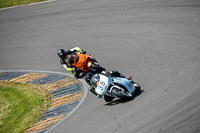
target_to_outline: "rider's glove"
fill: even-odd
[[[71,48],[70,51],[72,52],[77,51],[79,51],[82,50],[78,47],[73,47],[75,48]]]

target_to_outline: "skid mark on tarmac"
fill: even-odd
[[[33,124],[30,128],[25,131],[26,132],[30,133],[31,132],[44,132],[51,128],[60,121],[64,119],[69,113],[73,111],[73,110],[77,105],[80,101],[83,95],[83,90],[80,83],[76,80],[65,75],[37,72],[4,72],[0,73],[0,80],[5,81],[9,81],[25,83],[31,83],[40,85],[50,91],[50,92],[53,96],[52,100],[51,105],[48,110],[44,113],[38,121],[37,123]]]

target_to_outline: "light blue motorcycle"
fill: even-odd
[[[136,96],[134,95],[138,93],[142,90],[141,89],[140,85],[135,82],[131,80],[125,79],[127,78],[115,77],[111,77],[110,75],[106,76],[102,74],[96,74],[94,75],[93,75],[90,81],[90,83],[95,89],[95,91],[98,95],[103,96],[104,94],[104,98],[106,102],[112,101],[111,99],[117,98],[129,100],[133,99]],[[106,100],[105,98],[106,95]]]

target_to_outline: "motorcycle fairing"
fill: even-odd
[[[113,83],[121,85],[125,87],[126,89],[127,87],[127,90],[131,93],[133,93],[134,92],[136,88],[132,85],[131,81],[127,79],[118,77],[113,77]]]
[[[104,75],[100,75],[100,79],[98,85],[95,90],[99,95],[103,95],[107,90],[107,88],[108,86],[111,81],[110,82],[111,78],[107,77]]]
[[[111,83],[113,83],[117,85],[121,85],[125,87],[126,89],[127,87],[127,90],[131,93],[135,92],[135,88],[136,89],[132,84],[130,80],[124,78],[116,77],[107,77],[104,75],[100,75],[100,79],[98,85],[95,90],[95,91],[100,95],[106,94],[105,93],[110,95],[111,94],[107,93],[107,89],[108,89],[110,88],[106,88],[109,87]],[[108,90],[110,91],[112,90]]]

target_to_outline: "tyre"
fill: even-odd
[[[137,94],[137,93],[141,92],[141,86],[137,83],[136,82],[132,85],[134,85],[136,89],[135,93]]]
[[[112,91],[113,94],[118,97],[122,99],[131,100],[134,98],[132,94],[128,92],[124,91],[120,90],[122,89],[117,88],[113,88]]]

